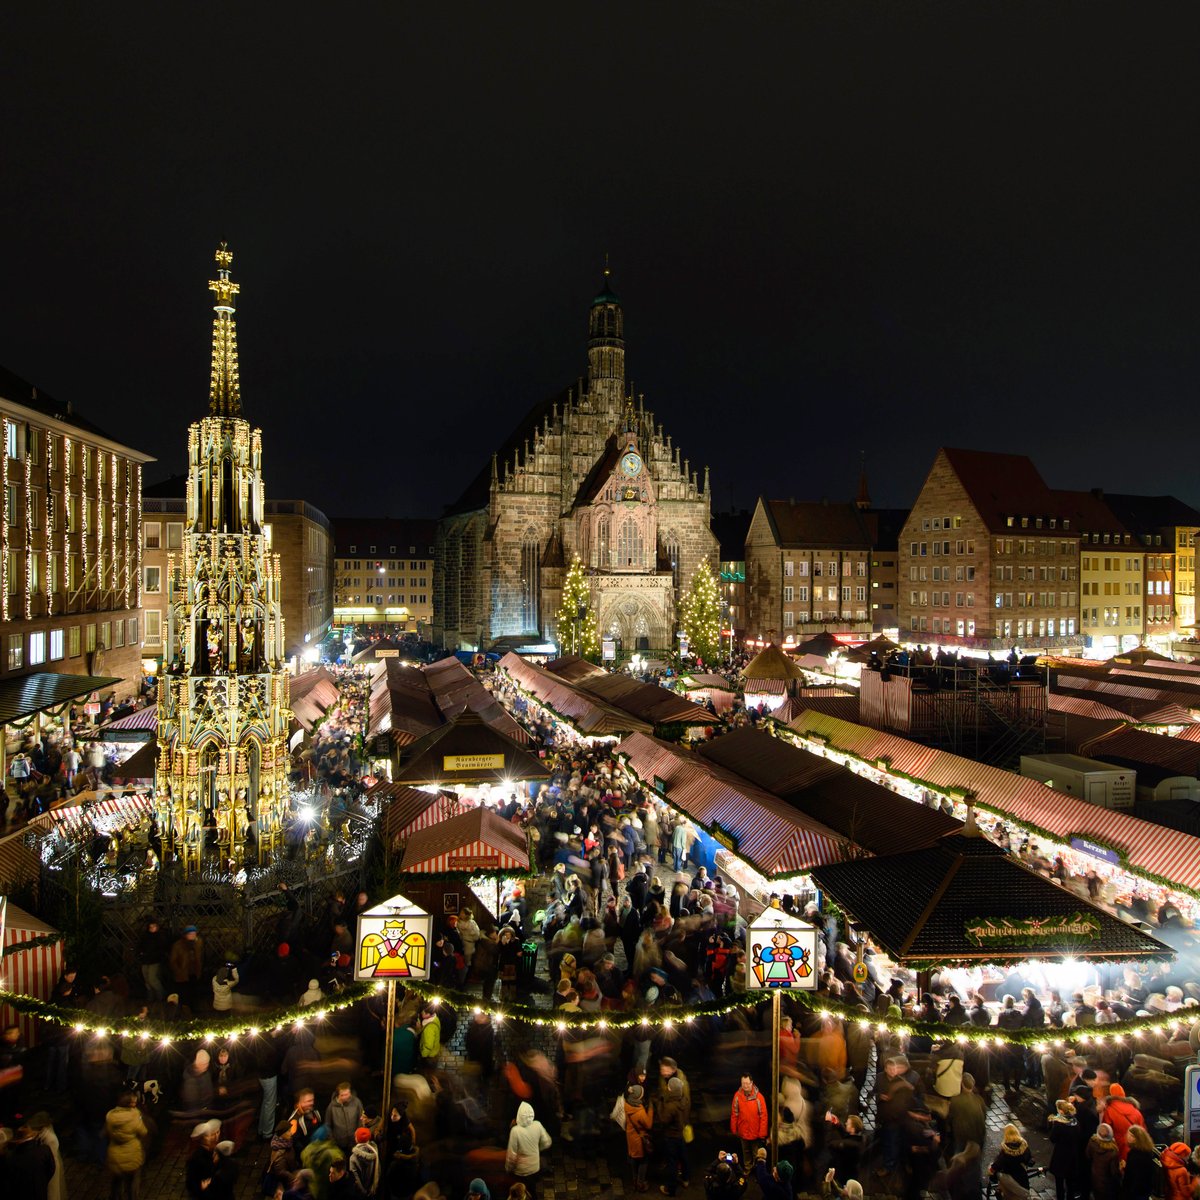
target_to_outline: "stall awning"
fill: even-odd
[[[529,868],[528,842],[524,831],[488,809],[478,808],[414,833],[409,839],[401,866],[402,871],[429,874],[452,872],[527,872]]]
[[[395,783],[382,783],[368,792],[368,798],[381,802],[381,831],[385,844],[390,847],[397,841],[405,839],[420,830],[459,814],[461,806],[457,798],[440,792],[433,793]]]
[[[119,818],[121,823],[134,824],[152,812],[152,803],[149,797],[140,793],[123,794],[90,792],[80,794],[75,803],[53,808],[50,814],[56,824],[74,830],[91,821],[106,818]]]
[[[22,720],[38,712],[53,708],[121,682],[120,678],[63,674],[52,672],[38,672],[0,682],[0,725]]]
[[[820,739],[832,750],[851,754],[873,764],[882,761],[888,769],[939,791],[973,794],[979,806],[1040,830],[1064,843],[1079,836],[1119,849],[1132,869],[1194,891],[1200,891],[1200,839],[1142,821],[1120,810],[1102,808],[1017,774],[807,709],[788,726],[803,737]]]
[[[411,785],[481,784],[505,784],[526,780],[547,779],[550,773],[545,765],[522,747],[487,724],[481,716],[467,708],[453,722],[436,729],[405,748],[400,768],[396,773],[395,782]]]
[[[101,738],[107,741],[144,741],[153,740],[157,731],[157,707],[152,704],[139,710],[107,723],[101,727]]]
[[[935,845],[899,854],[853,860],[816,868],[813,882],[857,924],[864,928],[895,962],[908,965],[985,963],[1014,964],[1032,959],[1129,960],[1173,957],[1169,947],[1077,895],[1051,882],[979,834],[948,834]]]

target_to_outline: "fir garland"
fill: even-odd
[[[65,935],[61,933],[42,935],[4,947],[2,953],[4,957],[14,954],[56,944],[64,940]]]

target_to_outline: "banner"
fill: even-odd
[[[792,989],[815,989],[818,983],[817,960],[817,932],[815,927],[780,909],[766,908],[748,927],[746,943],[751,953],[747,980],[747,990]]]
[[[462,771],[503,770],[505,766],[505,756],[502,752],[498,754],[448,755],[443,756],[443,771]]]
[[[1100,920],[1093,913],[1077,913],[1071,915],[1019,918],[1008,917],[994,918],[970,918],[964,924],[966,938],[975,945],[980,946],[1002,943],[1041,947],[1046,941],[1060,939],[1068,943],[1075,939],[1097,940],[1101,934]]]
[[[379,981],[396,980],[424,980],[428,978],[431,934],[431,916],[403,896],[398,895],[362,913],[358,919],[354,966],[355,980]]]

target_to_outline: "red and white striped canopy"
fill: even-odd
[[[60,941],[7,955],[3,958],[3,975],[6,991],[48,1000],[62,969],[64,958],[64,944]],[[6,910],[4,941],[5,948],[58,932],[52,926],[9,903]],[[0,1021],[5,1025],[15,1023],[20,1026],[23,1040],[28,1047],[36,1044],[38,1029],[37,1019],[4,1006],[0,1013]]]
[[[432,874],[455,872],[473,873],[512,872],[527,872],[529,868],[528,840],[523,830],[488,809],[477,808],[416,832],[409,838],[401,866],[405,872]]]

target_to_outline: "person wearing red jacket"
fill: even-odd
[[[1146,1122],[1137,1104],[1128,1098],[1123,1087],[1119,1084],[1110,1084],[1101,1115],[1101,1119],[1111,1127],[1119,1151],[1120,1161],[1124,1163],[1129,1152],[1126,1136],[1131,1125],[1145,1126]]]
[[[767,1137],[769,1124],[767,1105],[765,1099],[755,1085],[750,1074],[743,1074],[739,1090],[735,1093],[732,1101],[730,1127],[732,1133],[740,1138],[741,1146],[741,1163],[753,1165],[757,1151]]]
[[[1191,1150],[1185,1143],[1177,1142],[1170,1145],[1159,1154],[1165,1178],[1165,1200],[1191,1200],[1193,1181],[1188,1169]]]

